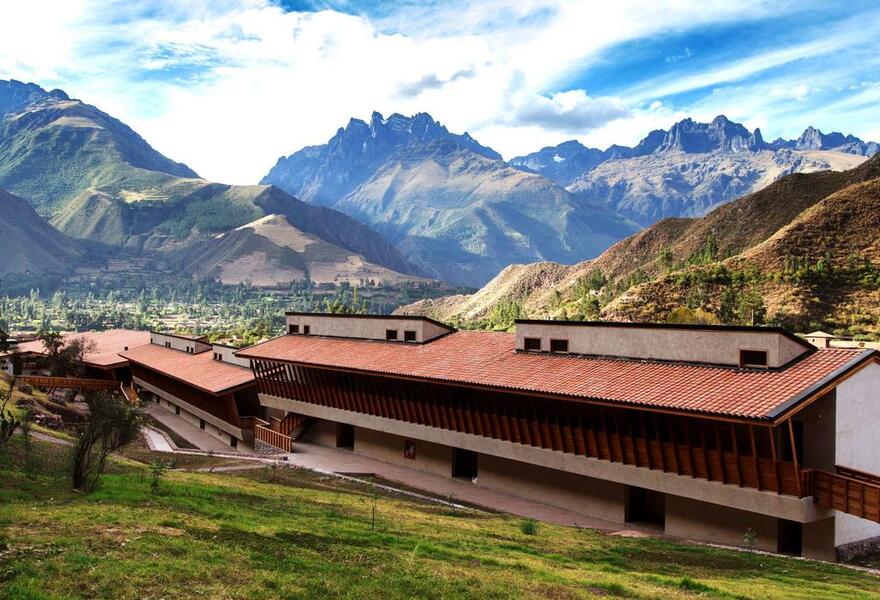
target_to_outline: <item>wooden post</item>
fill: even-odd
[[[763,490],[759,463],[757,453],[755,436],[754,435],[754,426],[749,423],[749,429],[751,449],[755,472],[756,474],[756,479],[758,490]]]
[[[730,424],[730,429],[732,440],[735,463],[736,463],[736,471],[738,482],[738,486],[743,487],[742,472],[740,462],[740,456],[738,450],[738,445],[736,435],[735,427],[733,423]]]
[[[673,454],[675,462],[675,470],[676,474],[681,475],[681,471],[680,464],[679,460],[678,447],[674,430],[670,417],[667,414],[666,421],[669,432],[673,450]]]
[[[774,468],[777,491],[778,495],[782,493],[781,477],[780,476],[778,456],[775,441],[775,431],[773,427],[768,427],[768,429],[771,447],[771,452]]]
[[[792,419],[788,418],[788,426],[792,455],[792,460],[794,467],[795,477],[798,496],[799,498],[802,494],[800,472],[797,460],[797,456],[795,440],[793,428]]]

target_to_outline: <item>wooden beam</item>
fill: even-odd
[[[770,441],[772,459],[774,464],[774,468],[777,490],[778,495],[782,493],[782,486],[779,467],[779,463],[775,440],[775,429],[771,427],[768,429]]]
[[[788,428],[791,446],[792,456],[792,461],[794,468],[797,492],[798,492],[798,497],[802,497],[802,485],[799,467],[797,459],[797,452],[793,427],[792,419],[788,419]]]
[[[759,463],[757,453],[757,449],[753,426],[749,424],[749,430],[751,450],[756,477],[757,487],[758,490],[763,490]]]
[[[738,444],[734,425],[731,423],[729,426],[731,435],[733,451],[735,461],[736,473],[739,487],[743,486],[742,470],[740,463],[740,457],[738,449]]]

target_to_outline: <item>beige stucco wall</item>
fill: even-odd
[[[212,347],[211,344],[182,337],[173,335],[168,335],[160,333],[151,332],[151,343],[161,346],[166,347],[166,343],[170,344],[170,348],[181,351],[186,353],[188,349],[192,349],[192,352],[197,354],[206,351],[210,351]]]
[[[302,437],[302,441],[308,442],[330,447],[335,447],[337,435],[337,423],[325,420],[317,419],[310,425]]]
[[[199,419],[204,419],[208,425],[212,426],[219,431],[223,431],[227,434],[227,438],[233,436],[240,440],[243,440],[243,433],[241,429],[222,420],[211,414],[196,407],[168,392],[136,377],[133,377],[133,383],[143,389],[148,391],[162,399],[162,405],[166,407],[170,406],[173,412],[173,406],[179,406],[181,409],[181,417],[185,411],[195,421],[192,423],[199,427]]]
[[[231,445],[233,436],[214,425],[206,421],[204,431],[209,434],[227,444]],[[179,417],[195,427],[200,429],[200,417],[187,410],[184,408],[180,408]],[[165,398],[160,397],[157,405],[171,413],[176,413],[176,405]]]
[[[650,469],[606,461],[479,436],[420,425],[261,394],[261,404],[333,421],[349,423],[356,426],[441,445],[471,450],[483,454],[535,465],[564,472],[691,498],[723,506],[729,506],[800,522],[807,522],[828,517],[830,512],[817,506],[810,500],[695,478],[685,477]]]
[[[808,558],[833,562],[837,560],[835,549],[835,531],[836,517],[832,517],[825,519],[805,524],[803,531],[802,556]]]
[[[815,468],[833,472],[836,464],[835,449],[836,417],[836,395],[834,390],[827,394],[797,414],[794,419],[803,423],[804,454],[802,466],[806,468]]]
[[[342,316],[324,316],[314,315],[286,315],[287,325],[295,324],[300,326],[300,332],[305,324],[310,327],[310,335],[382,340],[386,340],[386,330],[391,329],[398,331],[398,341],[404,341],[404,330],[411,330],[416,332],[416,342],[424,342],[444,334],[449,331],[432,323],[421,319],[390,319],[360,317],[356,315]]]
[[[836,460],[838,465],[880,475],[880,442],[878,442],[877,427],[880,422],[880,365],[871,363],[837,386],[836,417],[837,436],[836,447]],[[880,535],[880,524],[865,520],[855,516],[837,512],[836,520],[835,542],[838,546]]]
[[[220,345],[212,345],[212,353],[217,353],[221,355],[221,361],[247,368],[251,368],[250,360],[245,358],[239,357],[235,354],[236,349]]]
[[[516,348],[524,350],[524,337],[542,338],[542,351],[549,351],[551,339],[567,339],[569,343],[569,352],[581,354],[710,363],[739,366],[739,350],[763,350],[767,352],[769,367],[777,367],[783,365],[806,351],[803,347],[779,333],[754,331],[722,331],[716,330],[647,328],[579,325],[518,323],[516,327]]]
[[[667,534],[689,539],[706,540],[725,545],[745,546],[743,537],[749,527],[757,534],[754,547],[760,549],[773,552],[777,551],[777,519],[773,517],[702,502],[679,496],[666,495],[666,511],[665,530]]]
[[[404,441],[408,438],[357,427],[355,434],[355,452],[382,461],[407,467],[445,477],[451,477],[452,453],[452,448],[445,446],[422,441],[414,440],[416,444],[416,455],[415,460],[404,458]]]
[[[477,485],[591,516],[615,522],[623,522],[625,517],[624,485],[544,468],[529,464],[487,455],[479,455]]]

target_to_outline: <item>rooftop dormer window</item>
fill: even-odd
[[[416,331],[412,330],[405,330],[404,333],[404,341],[407,342],[415,342],[416,340]]]
[[[564,339],[550,339],[550,351],[553,353],[568,353],[568,340]]]
[[[541,338],[535,338],[525,337],[524,340],[524,350],[528,352],[541,352]]]
[[[398,339],[398,331],[396,330],[391,329],[387,329],[385,335],[386,342],[387,341],[397,341]]]
[[[767,351],[759,350],[740,350],[740,366],[746,368],[759,368],[766,369],[768,366],[768,360]]]
[[[288,330],[289,334],[298,334],[299,332],[299,325],[297,324],[290,324]]]

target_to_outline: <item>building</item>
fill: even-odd
[[[98,332],[74,332],[63,335],[65,345],[75,340],[82,340],[89,350],[83,358],[87,378],[109,379],[127,383],[130,379],[127,362],[118,354],[134,347],[149,343],[150,336],[149,332],[120,329]],[[41,360],[46,357],[46,350],[41,339],[36,339],[30,341],[18,343],[15,351],[21,361],[20,372],[15,374],[28,375],[48,374]],[[5,362],[4,369],[11,374],[12,351],[0,357]]]
[[[880,342],[872,342],[841,337],[821,331],[815,331],[804,336],[805,340],[818,348],[839,348],[862,349],[871,349],[880,350]]]
[[[261,411],[257,397],[255,381],[247,359],[236,357],[233,348],[209,343],[206,338],[151,332],[146,344],[131,348],[119,354],[130,366],[133,385],[139,397],[154,402],[233,447],[237,447],[241,441],[252,445],[255,426],[260,423],[269,424],[255,419]]]
[[[825,559],[851,555],[880,541],[880,460],[874,429],[880,420],[880,359],[876,350],[820,349],[781,329],[771,328],[517,320],[515,334],[456,330],[427,318],[402,316],[364,316],[288,313],[287,334],[236,353],[251,361],[264,414],[301,427],[310,423],[304,439],[485,486],[604,519],[654,527],[670,535],[736,545],[749,538],[757,548]]]

